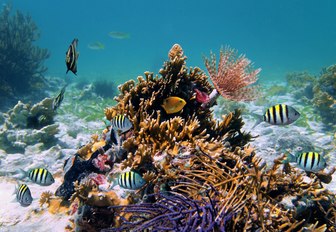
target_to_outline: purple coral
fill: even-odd
[[[192,199],[178,193],[168,192],[169,193],[151,194],[157,198],[156,203],[144,203],[135,205],[119,206],[113,206],[112,209],[119,213],[121,223],[121,227],[117,228],[109,228],[102,231],[143,231],[147,229],[154,231],[225,231],[226,223],[231,220],[232,216],[236,213],[229,209],[224,209],[218,200],[208,198],[204,198],[201,200]],[[124,213],[133,215],[129,219],[123,218]]]

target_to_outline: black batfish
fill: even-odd
[[[68,73],[69,70],[73,72],[76,76],[77,70],[77,62],[79,54],[77,51],[78,40],[79,39],[75,38],[70,45],[66,53],[66,63],[67,69],[66,73]]]

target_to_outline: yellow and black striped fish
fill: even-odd
[[[127,189],[135,190],[139,189],[145,185],[146,183],[146,181],[137,173],[132,171],[128,171],[119,175],[117,179],[117,184],[121,187]]]
[[[129,119],[128,119],[126,115],[120,115],[122,114],[115,116],[111,121],[112,128],[118,132],[119,133],[124,133],[131,129],[132,128],[132,124]]]
[[[324,169],[326,166],[326,162],[323,156],[320,154],[316,152],[303,152],[296,156],[296,162],[300,168],[304,169],[305,171],[312,172],[317,172]]]
[[[78,40],[79,39],[75,38],[70,45],[66,53],[66,63],[67,69],[66,73],[68,73],[69,69],[71,71],[76,75],[77,71],[77,59],[78,61],[79,54],[77,51]]]
[[[25,184],[21,184],[16,187],[16,198],[19,203],[23,206],[28,206],[32,203],[33,199],[31,195],[31,193],[29,187]]]
[[[47,186],[52,184],[55,182],[53,177],[52,175],[47,169],[43,168],[36,168],[28,171],[26,175],[30,178],[29,179],[33,181],[33,182],[43,186]]]
[[[277,104],[267,109],[264,115],[263,116],[263,121],[267,122],[273,125],[287,125],[292,123],[297,120],[300,116],[300,113],[298,112],[292,107],[285,104]]]

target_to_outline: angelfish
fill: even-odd
[[[73,72],[76,76],[77,70],[77,62],[79,55],[79,54],[77,51],[78,40],[79,39],[75,38],[70,45],[66,53],[66,60],[65,58],[67,69],[66,73],[68,73],[69,70]]]

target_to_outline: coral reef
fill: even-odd
[[[115,133],[113,126],[108,125],[101,135],[94,135],[91,140],[64,164],[64,181],[55,194],[74,205],[72,225],[66,229],[84,231],[147,231],[197,231],[303,231],[307,228],[319,230],[334,230],[336,216],[335,195],[324,188],[320,176],[326,181],[330,179],[333,172],[313,174],[301,172],[287,164],[282,164],[284,157],[278,158],[269,170],[263,161],[257,157],[252,147],[247,145],[252,138],[250,134],[241,131],[243,124],[240,109],[228,113],[219,120],[215,120],[209,105],[203,105],[204,98],[197,98],[198,91],[209,95],[213,89],[206,75],[198,67],[187,69],[186,58],[180,45],[175,44],[168,54],[168,60],[160,71],[160,77],[150,72],[145,72],[145,78],[139,75],[137,83],[131,80],[119,86],[120,94],[116,97],[117,105],[105,109],[105,116],[109,121],[117,115],[125,115],[133,124],[132,129],[126,132]],[[147,183],[140,189],[126,189],[114,184],[117,174],[131,171],[138,173]],[[172,95],[185,100],[186,104],[181,111],[169,115],[162,107],[162,102]],[[122,182],[131,184],[135,180],[123,175]],[[287,196],[294,200],[289,203],[283,201]],[[255,77],[258,71],[252,71],[251,75]],[[241,61],[242,57],[236,59],[248,65],[245,61]],[[313,209],[316,213],[308,214]],[[242,92],[236,96],[244,96]],[[247,90],[249,97],[251,92]]]
[[[328,125],[331,124],[331,128],[335,129],[336,107],[336,65],[332,65],[324,70],[322,73],[313,89],[314,94],[314,98],[312,100],[314,106],[321,116],[323,121]]]
[[[56,113],[52,108],[53,98],[46,98],[32,106],[25,104],[20,101],[10,110],[6,113],[3,114],[5,121],[3,126],[0,130],[0,141],[1,147],[9,152],[19,150],[23,150],[26,146],[35,144],[41,142],[46,145],[55,139],[55,136],[58,132],[58,125],[54,123],[53,119]]]
[[[301,73],[292,73],[287,76],[287,83],[291,88],[295,96],[304,101],[314,106],[316,112],[321,116],[321,120],[327,125],[326,129],[335,130],[336,106],[336,65],[331,65],[330,67],[323,69],[318,77],[314,77],[305,72]]]
[[[39,36],[38,28],[29,15],[25,15],[18,11],[13,15],[11,15],[11,6],[4,4],[0,16],[0,92],[0,96],[2,99],[9,98],[15,98],[24,95],[25,93],[40,92],[41,88],[44,84],[44,79],[43,75],[47,69],[43,65],[44,60],[49,57],[49,53],[46,49],[42,49],[34,45],[34,42],[38,40]]]

